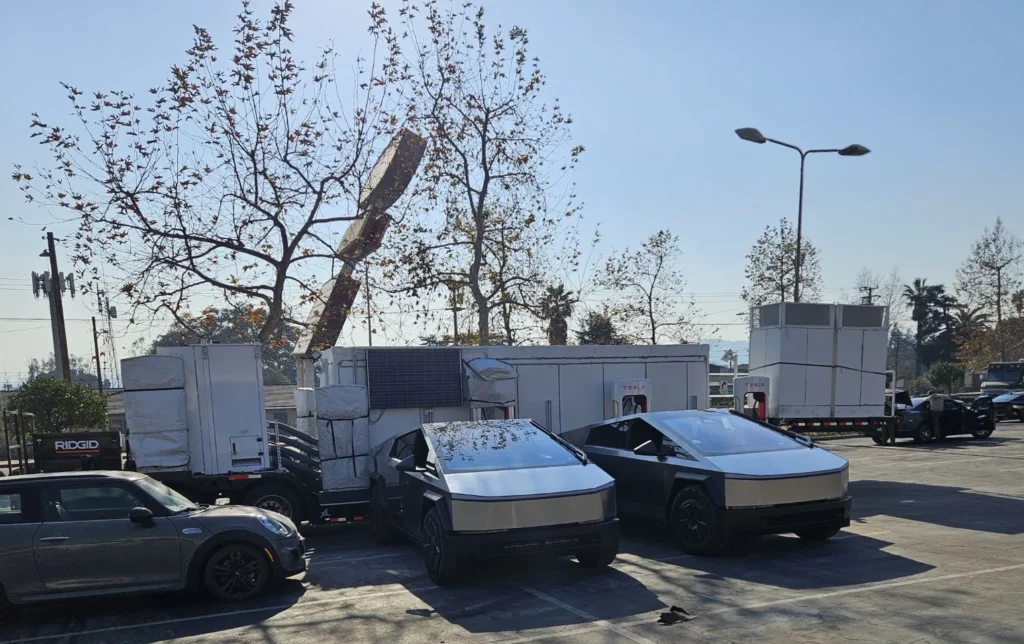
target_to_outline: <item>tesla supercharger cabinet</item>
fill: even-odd
[[[742,414],[765,422],[768,418],[768,402],[770,390],[770,379],[763,376],[742,376],[734,378],[733,385],[734,409]]]

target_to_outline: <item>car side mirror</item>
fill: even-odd
[[[415,462],[415,455],[410,455],[396,464],[395,469],[399,472],[415,472],[417,469]]]
[[[154,513],[146,507],[133,507],[129,514],[129,520],[134,524],[141,525],[145,527],[153,525]]]

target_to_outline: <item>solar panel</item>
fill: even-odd
[[[455,348],[389,348],[385,349],[367,349],[368,384],[370,407],[376,409],[412,408],[419,407],[458,407],[463,405],[463,373],[460,349]]]

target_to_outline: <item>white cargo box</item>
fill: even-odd
[[[768,376],[771,380],[767,414],[772,418],[845,418],[879,416],[883,415],[887,340],[886,322],[887,308],[879,306],[858,306],[805,303],[779,303],[752,308],[751,313],[750,356],[750,375]]]

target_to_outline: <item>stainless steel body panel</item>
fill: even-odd
[[[819,447],[811,449],[800,447],[799,449],[776,451],[747,453],[705,457],[708,461],[729,476],[735,475],[746,476],[776,476],[821,474],[835,472],[847,467],[847,460]]]
[[[545,496],[557,496],[601,488],[612,484],[614,479],[594,464],[583,465],[578,463],[566,466],[544,467],[443,474],[444,480],[453,498],[484,497],[488,499]]]
[[[824,474],[775,478],[754,477],[748,478],[725,478],[725,503],[727,508],[744,508],[776,506],[841,498],[846,495],[848,484],[848,467],[840,471]]]
[[[470,501],[453,498],[451,503],[452,530],[459,532],[483,532],[603,521],[615,517],[616,511],[614,485],[609,484],[606,488],[588,493],[562,496],[538,498],[522,498],[511,500]]]

